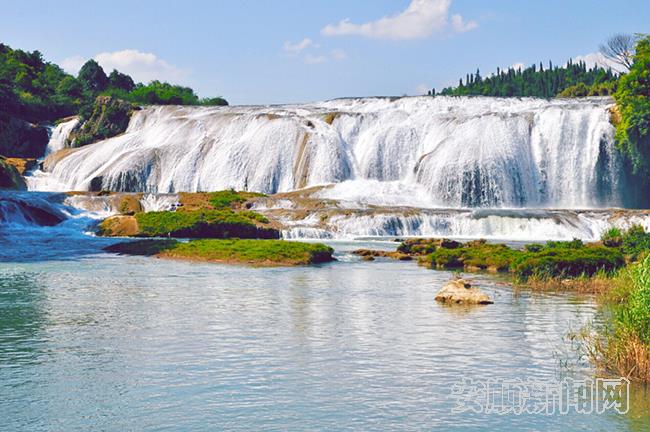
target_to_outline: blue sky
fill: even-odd
[[[3,0],[0,16],[0,41],[16,48],[41,51],[47,59],[74,71],[88,58],[96,58],[108,69],[115,67],[144,81],[154,78],[190,85],[202,96],[222,95],[235,104],[303,102],[349,96],[417,94],[427,87],[443,88],[478,67],[484,75],[500,67],[551,60],[556,63],[597,52],[599,43],[615,32],[649,32],[650,1],[549,0],[544,1],[486,0],[294,0],[130,1],[112,0],[108,2]]]

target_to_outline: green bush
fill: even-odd
[[[440,267],[449,268],[459,268],[464,266],[463,262],[461,261],[462,251],[461,249],[451,249],[439,248],[431,254],[427,256],[426,261],[427,261]]]
[[[601,236],[601,240],[605,246],[612,247],[618,247],[622,246],[623,242],[623,233],[620,228],[612,227],[605,231]]]
[[[633,261],[650,252],[650,233],[646,233],[644,228],[639,225],[634,225],[622,234],[622,245],[624,253],[629,256]]]
[[[579,239],[574,239],[571,241],[551,241],[547,242],[543,249],[579,249],[584,247],[583,241]]]
[[[599,272],[612,272],[625,264],[624,256],[620,250],[601,246],[589,246],[578,249],[570,248],[547,248],[539,252],[525,253],[512,261],[511,269],[519,279],[524,280],[534,276],[541,279],[556,278],[568,278],[584,276],[592,276]]]
[[[510,248],[503,244],[485,244],[478,246],[461,249],[463,252],[462,262],[467,266],[477,267],[482,269],[493,268],[499,271],[507,271],[512,261],[516,258],[521,255],[521,252]]]

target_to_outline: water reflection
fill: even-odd
[[[487,277],[478,276],[475,282],[497,301],[493,305],[469,309],[451,309],[434,302],[434,295],[451,274],[421,268],[412,263],[381,261],[367,264],[350,259],[319,267],[257,269],[106,255],[73,261],[0,264],[0,323],[2,331],[0,335],[0,417],[7,420],[6,430],[45,429],[52,425],[65,425],[66,430],[162,429],[168,426],[181,430],[230,429],[429,429],[433,428],[544,429],[640,429],[647,419],[639,402],[627,418],[570,415],[565,417],[453,415],[450,388],[461,376],[554,379],[560,370],[557,355],[568,327],[589,321],[595,312],[591,301],[575,302],[565,296],[537,296],[524,292],[515,297],[509,287]],[[579,364],[570,374],[589,374],[591,369]]]

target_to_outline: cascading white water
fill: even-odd
[[[63,122],[59,123],[56,127],[53,128],[49,141],[46,148],[45,155],[46,156],[57,151],[62,149],[66,147],[66,141],[71,131],[76,127],[79,122],[79,119],[75,117],[76,118]]]
[[[338,215],[328,219],[326,224],[319,223],[317,216],[287,224],[282,236],[287,239],[353,239],[359,237],[429,237],[480,238],[499,240],[532,241],[567,240],[577,238],[587,241],[596,241],[600,239],[603,232],[612,226],[626,229],[635,224],[642,226],[650,232],[650,212],[633,212],[617,214],[606,210],[575,211],[571,210],[508,210],[502,212],[498,210],[422,210],[411,214],[387,213]]]
[[[45,163],[55,183],[68,190],[108,190],[156,192],[205,191],[232,188],[270,193],[288,191],[319,184],[348,182],[342,192],[363,197],[377,197],[388,181],[397,186],[399,203],[423,207],[536,207],[576,208],[618,205],[620,201],[618,188],[619,164],[613,146],[613,129],[609,121],[610,98],[567,100],[432,97],[347,99],[302,105],[263,107],[149,107],[135,113],[125,134],[74,151],[64,157],[51,156]]]

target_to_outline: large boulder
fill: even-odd
[[[10,157],[23,158],[36,158],[41,157],[44,153],[49,139],[47,130],[44,126],[35,125],[20,119],[12,117],[5,113],[0,112],[0,154]]]
[[[437,301],[448,304],[492,304],[493,302],[491,298],[477,288],[473,288],[468,281],[461,279],[458,279],[447,282],[434,298]]]
[[[20,174],[18,170],[11,164],[7,162],[5,158],[0,157],[0,189],[19,190],[26,190],[27,188],[26,184],[23,178]]]

